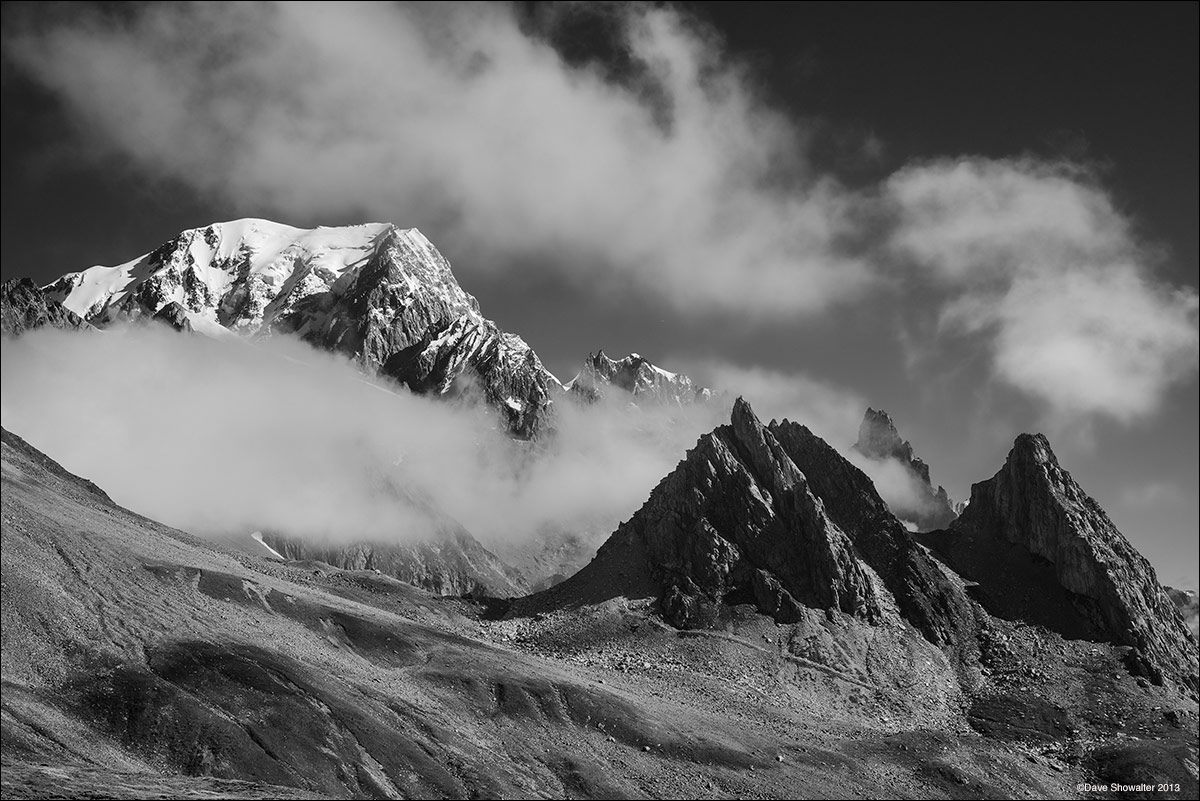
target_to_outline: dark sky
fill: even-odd
[[[1001,352],[1028,363],[1018,328],[993,340],[964,324],[946,329],[945,316],[961,286],[912,275],[904,258],[870,259],[875,291],[850,289],[814,306],[798,300],[794,314],[750,295],[725,308],[716,289],[672,302],[670,252],[693,244],[698,229],[671,230],[669,209],[691,202],[665,166],[674,150],[607,185],[585,173],[561,188],[533,163],[511,175],[535,175],[548,205],[580,202],[580,215],[607,218],[606,190],[614,207],[659,192],[663,207],[611,222],[613,232],[660,225],[661,236],[609,255],[595,238],[513,203],[512,225],[492,203],[440,188],[461,179],[447,166],[429,186],[422,171],[375,172],[360,175],[362,200],[338,178],[274,186],[270,176],[314,171],[308,162],[285,162],[241,183],[256,139],[212,120],[223,106],[212,103],[178,129],[153,98],[178,65],[170,46],[154,49],[131,11],[122,22],[12,2],[3,6],[2,278],[28,275],[45,282],[69,271],[130,260],[183,229],[221,220],[257,215],[304,227],[380,219],[420,227],[442,249],[487,316],[528,339],[555,374],[569,379],[588,351],[640,352],[667,366],[719,376],[715,362],[787,377],[805,376],[890,411],[957,498],[998,467],[1015,433],[1040,426],[1051,432],[1062,459],[1171,581],[1196,584],[1197,456],[1195,313],[1171,307],[1182,322],[1171,331],[1146,334],[1166,356],[1147,386],[1147,404],[1125,398],[1089,406],[1070,393],[1031,392],[1021,364],[1003,366]],[[670,15],[685,33],[657,30],[655,43],[692,42],[702,51],[725,53],[717,73],[736,65],[738,91],[783,120],[804,158],[777,171],[810,193],[814,174],[834,179],[846,197],[886,197],[897,174],[967,157],[976,165],[1005,165],[1037,187],[1053,184],[1035,164],[1074,165],[1111,211],[1097,238],[1121,227],[1121,258],[1135,251],[1148,279],[1147,308],[1200,284],[1198,273],[1198,4],[763,3],[686,3]],[[490,33],[488,42],[508,42],[510,16],[528,36],[557,47],[571,69],[606,69],[617,94],[654,85],[631,82],[612,36],[625,11],[597,5],[567,18],[536,5],[491,11],[461,10],[451,23]],[[196,39],[235,35],[179,67],[180,96],[240,95],[247,74],[285,96],[305,121],[329,106],[308,96],[302,67],[223,73],[210,60],[224,48],[256,48],[254,36],[208,17],[187,22]],[[612,139],[602,111],[588,123],[590,94],[562,114],[585,120],[556,139],[496,148],[495,163],[556,157],[560,140],[578,141],[564,166],[595,161]],[[524,113],[522,72],[498,84],[519,135]],[[366,100],[419,91],[391,74],[373,73]],[[701,132],[696,157],[677,177],[722,155]],[[756,189],[747,194],[751,209],[778,209],[778,195]],[[486,76],[509,52],[497,49],[470,68]],[[443,93],[433,100],[446,130],[459,134]],[[528,225],[530,247],[492,240]],[[700,273],[715,286],[740,264],[723,264]],[[686,257],[693,260],[727,243],[706,237]],[[622,194],[617,182],[649,172],[637,193]],[[393,69],[363,55],[346,70]],[[1145,318],[1114,315],[1112,325],[1136,331]],[[354,35],[328,18],[322,24],[329,38]],[[501,141],[510,120],[480,122]],[[788,162],[787,149],[771,139],[762,149]],[[687,117],[664,124],[674,134],[688,131]],[[876,248],[879,231],[875,232],[850,248]],[[1098,394],[1111,390],[1111,371],[1097,378]],[[285,91],[270,83],[282,73],[295,78]],[[223,155],[242,167],[221,177]],[[523,191],[502,171],[495,185]],[[343,193],[310,199],[335,182]],[[475,231],[471,221],[491,215],[498,219]],[[298,24],[280,30],[300,38],[308,30]],[[423,141],[406,132],[407,155]],[[739,240],[728,253],[758,252]],[[837,239],[820,253],[846,253]],[[348,123],[358,141],[375,136]],[[646,252],[643,263],[609,269]],[[466,130],[462,155],[477,144]],[[993,297],[973,283],[970,297]],[[462,105],[485,115],[490,104]]]

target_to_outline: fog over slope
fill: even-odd
[[[80,335],[43,330],[3,343],[2,423],[79,473],[104,485],[118,502],[144,514],[197,533],[236,534],[264,528],[312,538],[402,540],[428,535],[432,524],[403,498],[408,492],[430,499],[436,508],[455,517],[486,544],[515,543],[544,529],[608,531],[635,511],[692,444],[728,412],[723,403],[670,408],[632,405],[619,396],[582,408],[564,398],[557,403],[556,436],[537,447],[511,440],[498,420],[476,404],[424,398],[360,374],[347,361],[283,337],[247,343],[185,335],[155,325],[122,327]],[[844,429],[835,389],[822,387],[808,405],[819,427]],[[780,406],[804,414],[804,398],[793,389]]]

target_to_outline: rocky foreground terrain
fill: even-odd
[[[583,572],[551,590],[518,600],[437,596],[373,570],[345,570],[314,560],[279,560],[214,545],[129,512],[12,433],[3,433],[3,796],[64,795],[122,797],[1080,797],[1083,783],[1163,782],[1171,788],[1139,797],[1196,797],[1195,640],[1180,665],[1153,642],[1070,638],[1046,626],[993,613],[972,598],[974,586],[941,563],[883,508],[866,477],[800,425],[761,422],[741,403],[730,424],[705,437]],[[1143,614],[1133,595],[1118,593],[1094,601]],[[1148,578],[1129,591],[1155,599]]]

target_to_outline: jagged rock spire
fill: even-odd
[[[945,528],[956,516],[955,507],[944,488],[939,486],[935,489],[931,482],[929,466],[916,455],[910,442],[902,438],[891,416],[885,411],[868,408],[860,425],[857,441],[852,449],[870,461],[894,461],[911,476],[911,490],[902,497],[890,498],[893,512],[903,519],[911,521],[921,531]]]

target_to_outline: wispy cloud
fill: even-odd
[[[944,336],[976,336],[989,349],[994,377],[1041,402],[1058,423],[1100,414],[1126,423],[1154,412],[1170,385],[1196,373],[1200,339],[1197,322],[1200,305],[1195,288],[1170,286],[1155,275],[1156,253],[1137,239],[1129,222],[1091,175],[1079,167],[1021,159],[1003,160],[964,158],[912,166],[895,173],[885,184],[885,196],[897,221],[889,247],[919,272],[931,276],[943,294],[939,325]]]

